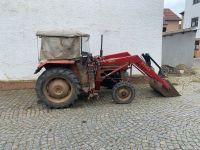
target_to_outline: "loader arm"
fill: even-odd
[[[164,96],[171,97],[175,96],[179,96],[180,95],[170,83],[166,80],[160,77],[151,67],[146,64],[144,60],[137,55],[132,56],[127,54],[127,56],[123,57],[124,55],[122,57],[112,58],[111,56],[111,59],[105,59],[100,62],[101,65],[109,65],[118,64],[122,64],[122,66],[125,64],[133,65],[136,68],[142,73],[150,77],[152,82],[151,82],[151,87],[157,91]],[[155,80],[155,83],[152,83],[154,82]],[[117,55],[116,53],[115,55]]]

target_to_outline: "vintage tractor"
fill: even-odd
[[[102,48],[103,42],[103,36],[102,38],[100,56],[93,57],[91,53],[89,53],[89,48],[88,44],[90,36],[87,34],[77,32],[55,31],[48,31],[46,32],[37,32],[37,36],[41,39],[41,46],[38,69],[35,72],[36,75],[43,67],[45,71],[39,76],[36,85],[36,91],[38,98],[51,108],[61,108],[68,107],[76,101],[81,93],[86,93],[90,97],[97,95],[102,86],[109,88],[112,88],[112,98],[116,103],[123,104],[131,103],[135,96],[135,90],[133,85],[128,81],[130,80],[127,74],[128,69],[132,70],[133,67],[137,68],[142,73],[150,77],[150,86],[156,91],[166,97],[172,97],[180,95],[170,83],[155,72],[150,63],[153,62],[160,68],[160,74],[162,71],[159,65],[147,54],[143,54],[141,58],[137,55],[132,56],[127,52],[119,53],[103,56],[103,52]]]

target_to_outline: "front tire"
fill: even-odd
[[[68,107],[75,102],[76,99],[78,98],[80,87],[79,81],[73,73],[73,72],[68,69],[64,68],[50,68],[52,69],[48,69],[44,72],[42,74],[38,79],[36,83],[36,89],[37,97],[49,107],[52,108],[64,108]]]
[[[131,103],[134,99],[136,94],[135,89],[131,83],[127,82],[120,82],[114,86],[112,96],[113,100],[118,104],[127,104]]]

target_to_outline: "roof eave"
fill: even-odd
[[[184,29],[170,32],[167,32],[163,33],[163,37],[170,36],[172,36],[176,34],[183,34],[189,32],[196,32],[197,30],[197,28],[187,28],[189,29]]]

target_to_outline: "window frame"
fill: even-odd
[[[167,32],[167,27],[163,27],[163,32]]]
[[[191,27],[197,27],[198,27],[199,23],[199,17],[195,17],[191,19]],[[193,24],[195,21],[195,25],[193,26]]]
[[[195,42],[195,49],[196,51],[200,50],[200,41],[198,40],[196,41]]]
[[[200,3],[200,0],[193,0],[193,5]]]

